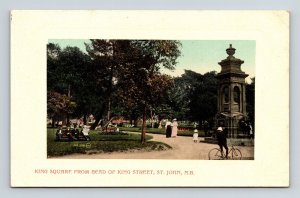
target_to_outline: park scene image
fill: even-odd
[[[137,40],[107,39],[49,39],[47,45],[47,155],[48,159],[151,159],[174,160],[254,160],[255,136],[255,55],[256,43],[252,40]]]

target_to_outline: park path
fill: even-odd
[[[160,151],[150,151],[136,150],[124,152],[103,153],[91,154],[73,154],[54,158],[69,159],[180,159],[197,160],[199,159],[204,160],[208,160],[208,152],[213,148],[218,147],[218,145],[214,144],[203,143],[203,142],[194,143],[191,137],[178,136],[175,138],[166,138],[165,135],[155,134],[149,134],[154,137],[150,141],[156,141],[163,142],[171,146],[173,149],[166,150]],[[237,146],[241,151],[244,159],[253,159],[254,155],[254,147],[250,147],[246,146],[241,147]]]

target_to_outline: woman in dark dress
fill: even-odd
[[[168,119],[165,126],[166,130],[166,136],[167,138],[171,137],[172,129],[171,123]]]

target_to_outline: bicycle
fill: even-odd
[[[214,148],[210,150],[208,154],[209,160],[225,160],[226,158],[223,150],[222,154],[220,148]],[[241,151],[237,148],[236,148],[232,145],[229,150],[228,154],[228,158],[226,159],[233,160],[240,160],[242,159],[242,155]]]

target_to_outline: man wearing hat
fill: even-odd
[[[223,146],[226,150],[226,160],[228,157],[228,151],[227,142],[226,135],[227,135],[225,131],[222,126],[219,126],[217,129],[217,136],[218,144],[220,148],[222,155],[223,153]]]

